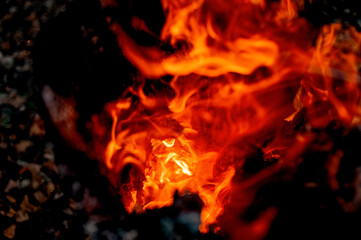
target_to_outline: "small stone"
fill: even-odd
[[[10,218],[12,218],[18,213],[12,208],[9,209],[9,210],[5,215]]]
[[[38,210],[40,208],[38,207],[37,207],[31,204],[29,201],[28,195],[25,195],[23,200],[21,204],[20,203],[21,210],[28,212],[34,212]]]
[[[133,240],[137,239],[138,235],[138,232],[134,229],[128,232],[123,233],[122,237],[123,237],[124,240]]]
[[[73,215],[74,214],[72,210],[69,208],[67,208],[63,210],[63,214],[64,213],[68,215]]]
[[[43,157],[51,162],[54,162],[55,159],[54,154],[55,156],[54,151],[54,147],[53,143],[49,142],[48,142],[45,144],[44,153]],[[55,167],[56,169],[58,168],[56,167]]]
[[[95,235],[95,234],[98,230],[96,223],[97,222],[92,221],[88,221],[84,226],[84,230],[86,234],[91,236]]]
[[[29,216],[28,213],[22,210],[19,210],[16,215],[16,219],[15,217],[16,222],[21,223],[19,222],[24,222],[28,220],[29,220]]]
[[[22,188],[20,189],[28,187],[31,183],[29,179],[25,179],[21,181],[19,185],[19,188]]]
[[[48,194],[49,195],[55,191],[55,185],[51,182],[46,185],[46,189]]]
[[[4,236],[10,239],[13,239],[15,235],[16,225],[14,224],[12,225],[3,231]]]
[[[50,161],[45,162],[44,166],[50,170],[54,172],[58,173],[58,170],[56,164],[55,165],[54,160],[53,162],[51,157],[49,160]],[[45,158],[45,156],[50,157],[48,156],[45,154],[44,153],[44,158],[47,159],[49,158]]]
[[[15,204],[16,203],[16,199],[13,197],[9,195],[7,195],[6,198],[8,200],[12,203]]]
[[[63,197],[64,193],[60,192],[56,192],[54,196],[54,200],[56,200],[62,197]]]
[[[7,193],[8,192],[12,189],[18,187],[18,181],[13,181],[15,180],[10,179],[7,186],[6,187],[4,191],[5,192]]]
[[[39,114],[37,114],[34,116],[33,123],[30,128],[29,133],[30,136],[41,136],[45,134],[45,130],[44,123]]]
[[[78,204],[72,199],[68,200],[70,201],[69,206],[72,210],[76,210],[78,208]]]
[[[21,153],[26,151],[27,148],[34,145],[35,144],[31,141],[27,140],[22,140],[17,144],[15,146],[15,150],[16,148],[17,152]]]
[[[48,198],[40,191],[36,191],[34,194],[35,199],[41,204],[47,200]]]
[[[14,6],[12,6],[11,8],[10,6],[9,13],[12,14],[18,11],[18,7]]]
[[[13,105],[16,108],[20,108],[18,107],[26,102],[26,99],[23,97],[19,95],[17,95],[17,91],[12,91],[9,97],[9,104]]]

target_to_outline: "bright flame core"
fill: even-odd
[[[213,0],[161,0],[167,18],[159,39],[170,44],[175,53],[166,53],[155,47],[140,46],[114,21],[110,25],[126,58],[142,73],[119,100],[106,106],[106,110],[113,120],[109,141],[101,157],[109,170],[114,176],[121,175],[126,166],[132,166],[121,192],[126,209],[130,212],[171,205],[175,191],[184,194],[190,192],[198,194],[204,204],[201,215],[201,231],[206,232],[209,225],[215,223],[229,200],[233,177],[236,173],[242,176],[242,169],[245,161],[254,148],[262,149],[264,160],[271,157],[275,162],[267,173],[258,174],[253,183],[284,166],[293,166],[300,147],[290,147],[308,143],[305,133],[294,128],[297,116],[304,116],[307,128],[324,128],[332,121],[339,121],[346,126],[360,124],[360,79],[358,71],[361,36],[353,27],[346,29],[339,24],[326,25],[320,31],[312,27],[303,19],[297,16],[298,9],[302,7],[302,1],[283,0],[278,3],[261,0],[233,0],[229,1]],[[267,232],[268,226],[262,224],[254,228]],[[104,6],[116,6],[115,2],[103,1]],[[173,76],[171,81],[163,80],[166,75]],[[270,218],[274,211],[264,214]],[[318,34],[315,45],[312,39]],[[284,131],[292,127],[291,133]],[[156,84],[163,86],[156,88]]]

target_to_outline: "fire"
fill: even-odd
[[[105,130],[101,135],[109,140],[100,155],[108,170],[108,174],[115,184],[119,184],[119,175],[123,179],[120,183],[124,206],[130,212],[172,205],[174,193],[185,194],[189,192],[198,194],[204,204],[201,215],[201,231],[206,232],[210,224],[216,223],[218,218],[232,199],[234,189],[245,189],[263,181],[283,168],[291,168],[297,166],[298,157],[311,139],[307,132],[296,129],[297,119],[304,115],[306,128],[324,128],[332,121],[337,121],[346,126],[358,125],[360,121],[360,79],[358,72],[361,35],[352,26],[347,29],[336,23],[317,29],[298,16],[298,12],[303,6],[303,1],[282,0],[278,2],[259,0],[160,0],[167,18],[158,40],[172,47],[172,51],[165,52],[158,47],[141,46],[114,20],[109,20],[111,30],[116,34],[119,46],[125,56],[139,71],[139,75],[135,77],[134,82],[117,101],[106,105],[106,112],[113,118],[110,133]],[[261,148],[264,163],[272,159],[268,166],[250,176],[243,174],[249,154],[252,154]],[[270,209],[251,227],[259,237],[264,235],[277,211]],[[133,27],[138,26],[140,31],[151,33],[144,21],[134,17]],[[112,1],[101,1],[104,7],[117,5]],[[250,190],[250,195],[244,197],[252,199]],[[171,80],[164,76],[172,76]]]

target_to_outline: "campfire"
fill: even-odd
[[[42,98],[49,112],[50,118],[64,140],[79,152],[86,153],[89,161],[97,161],[101,174],[105,176],[128,217],[153,216],[153,212],[165,210],[166,214],[174,214],[170,209],[181,206],[183,212],[188,209],[177,201],[191,196],[199,205],[199,221],[177,220],[193,228],[193,233],[200,238],[258,239],[283,237],[305,228],[308,232],[300,235],[306,239],[314,229],[321,237],[332,236],[334,232],[343,233],[342,229],[353,226],[360,213],[361,200],[360,189],[361,163],[359,150],[361,117],[360,60],[361,34],[353,24],[337,21],[317,21],[312,10],[319,2],[308,0],[162,0],[141,4],[137,1],[100,0],[99,17],[108,31],[86,30],[86,23],[81,29],[83,38],[90,38],[95,50],[94,58],[88,56],[78,71],[70,58],[69,69],[77,71],[74,78],[84,78],[84,84],[42,83]],[[47,67],[47,51],[39,50],[35,61],[40,73],[37,78],[48,79],[41,71]],[[174,228],[163,222],[164,238],[169,239]],[[56,90],[58,84],[64,89],[75,86],[71,94]],[[40,37],[36,45],[39,49],[50,40]],[[87,78],[96,80],[98,84],[87,83]],[[84,74],[88,62],[90,71]],[[106,34],[97,36],[93,32]],[[60,78],[65,78],[60,71]],[[71,30],[78,33],[68,24]]]
[[[229,228],[229,222],[243,230],[235,231],[251,239],[258,239],[265,236],[278,211],[277,207],[269,206],[250,223],[237,222],[237,214],[243,214],[255,199],[256,192],[271,179],[289,180],[304,160],[306,152],[314,148],[318,135],[315,131],[322,131],[334,124],[349,129],[360,125],[360,92],[359,59],[361,35],[351,26],[346,27],[339,23],[333,23],[317,28],[298,15],[305,8],[304,1],[290,1],[241,0],[223,1],[216,0],[180,1],[161,0],[165,21],[159,35],[151,30],[145,20],[133,15],[130,32],[114,18],[108,17],[109,27],[117,37],[118,45],[125,57],[139,72],[133,76],[133,82],[116,101],[106,104],[103,115],[93,115],[94,142],[97,156],[107,168],[106,174],[114,185],[118,187],[124,205],[129,213],[135,212],[140,213],[148,209],[160,208],[172,205],[175,192],[181,195],[192,193],[197,194],[203,202],[200,231],[207,232],[210,225],[216,225],[216,231]],[[324,165],[327,172],[327,184],[336,192],[340,187],[336,174],[344,153],[340,150],[330,154]],[[156,40],[155,44],[145,44],[133,36],[140,32]],[[117,1],[102,1],[104,9],[117,8]],[[325,145],[317,147],[331,151],[333,143],[326,140]],[[101,124],[107,116],[112,118],[111,128]],[[310,186],[317,183],[309,182]]]

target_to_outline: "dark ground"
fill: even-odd
[[[41,90],[44,85],[49,85],[61,96],[73,95],[77,100],[77,110],[82,117],[79,121],[79,131],[85,135],[87,131],[81,127],[93,113],[101,111],[105,102],[116,98],[129,83],[134,70],[121,56],[114,37],[108,29],[102,12],[97,1],[67,0],[53,0],[33,1],[7,0],[0,3],[0,239],[197,239],[226,239],[225,235],[206,234],[202,235],[198,233],[199,214],[201,204],[196,196],[187,196],[177,199],[172,207],[156,210],[140,215],[126,214],[114,189],[100,173],[98,162],[90,159],[83,153],[72,149],[60,136],[53,124],[41,97]],[[290,182],[273,182],[261,189],[250,213],[269,205],[279,206],[280,210],[267,239],[308,239],[334,237],[341,239],[360,239],[361,175],[361,155],[357,148],[361,141],[360,129],[346,131],[336,126],[327,131],[327,141],[335,142],[332,152],[342,149],[345,155],[339,174],[339,180],[343,184],[340,191],[335,193],[322,184],[325,178],[323,164],[329,156],[329,152],[313,149]],[[360,11],[352,1],[316,1],[302,14],[316,25],[342,20],[346,25],[351,24],[361,29]],[[132,13],[127,11],[127,0],[119,13],[125,23]],[[162,14],[153,27],[154,32],[161,29]],[[142,8],[134,8],[138,15],[147,15]],[[340,197],[351,204],[342,205],[336,200]],[[304,187],[309,182],[317,182],[316,187]],[[321,133],[317,143],[324,141]],[[146,10],[152,1],[147,1]]]

